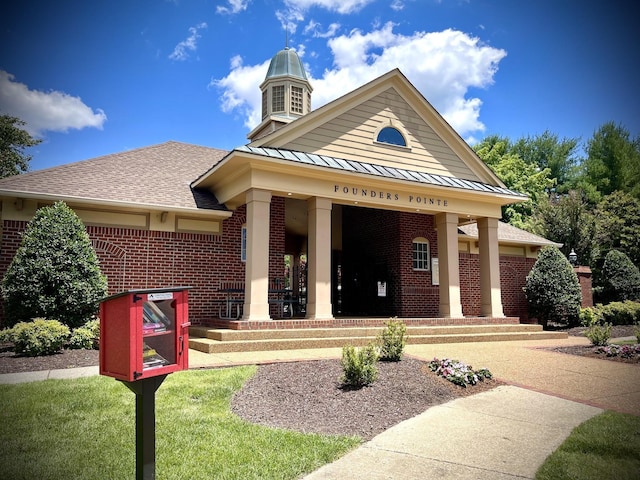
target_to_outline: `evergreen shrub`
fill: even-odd
[[[546,327],[550,321],[565,324],[578,325],[582,297],[580,285],[577,276],[569,262],[559,249],[553,246],[547,246],[540,251],[536,262],[527,276],[523,290],[527,298],[530,316],[538,319],[542,325]]]
[[[359,388],[373,383],[378,377],[378,370],[376,364],[378,360],[378,356],[375,345],[371,344],[358,349],[351,345],[343,346],[341,363],[343,370],[342,382],[344,386],[354,388]]]
[[[7,326],[39,317],[57,319],[72,328],[79,327],[94,316],[97,310],[99,301],[107,295],[106,277],[100,271],[98,259],[82,222],[70,208],[61,201],[51,206],[44,207],[38,210],[24,232],[21,243],[3,279],[4,318]]]
[[[69,328],[56,320],[49,320],[37,318],[30,322],[21,322],[15,325],[10,329],[5,330],[5,335],[7,340],[14,343],[14,349],[16,354],[30,356],[50,355],[56,353],[62,349],[70,334]]]
[[[626,301],[622,302],[612,302],[606,305],[597,305],[596,310],[604,323],[610,323],[613,325],[632,325],[640,321],[640,302]]]
[[[406,342],[405,338],[406,330],[406,326],[402,321],[398,321],[395,317],[385,323],[385,328],[378,337],[377,340],[379,348],[379,354],[380,360],[387,361],[392,361],[396,362],[401,360]]]
[[[605,257],[601,275],[602,279],[601,292],[603,303],[607,303],[616,301],[635,300],[640,300],[640,270],[632,262],[625,253],[615,250],[610,250]]]
[[[607,346],[611,337],[612,325],[608,323],[603,324],[605,325],[594,324],[588,328],[585,332],[585,336],[591,341],[592,345],[597,346]]]

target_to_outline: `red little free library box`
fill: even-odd
[[[188,291],[189,287],[169,287],[162,288],[130,290],[105,298],[100,305],[100,374],[129,382],[188,369]]]

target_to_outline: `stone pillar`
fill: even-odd
[[[463,318],[460,290],[459,259],[458,242],[458,219],[457,214],[449,213],[436,214],[437,241],[439,265],[439,312],[441,317],[446,318]]]
[[[314,197],[308,201],[308,274],[307,319],[333,319],[331,300],[331,251],[332,245],[331,238],[331,214],[332,204],[330,199]]]
[[[500,275],[499,252],[498,236],[497,232],[498,226],[498,220],[494,218],[479,218],[477,222],[479,241],[479,256],[480,278],[481,302],[481,315],[488,317],[504,317],[501,295]]]
[[[246,195],[246,223],[247,231],[245,287],[245,298],[243,320],[250,320],[259,321],[270,320],[268,298],[269,252],[270,226],[270,212],[271,192],[257,189],[250,189]]]

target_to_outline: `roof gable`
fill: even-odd
[[[399,168],[407,168],[433,174],[456,177],[503,187],[505,186],[465,142],[397,68],[342,97],[263,137],[252,142],[250,146],[282,148],[338,157]],[[386,126],[392,126],[399,129],[407,139],[408,147],[399,147],[375,142],[376,133]]]

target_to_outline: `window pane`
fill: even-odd
[[[413,243],[413,262],[412,262],[414,270],[429,270],[429,244],[426,242],[418,241]]]
[[[378,142],[381,142],[401,146],[407,146],[404,138],[400,131],[392,127],[384,127],[379,133],[377,139]]]
[[[241,261],[246,262],[246,257],[247,237],[247,231],[246,226],[243,226],[241,232]]]
[[[284,86],[274,86],[272,90],[272,112],[284,112]]]

